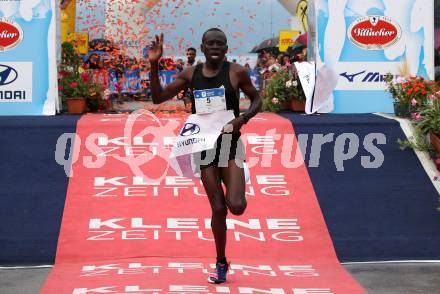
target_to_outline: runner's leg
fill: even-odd
[[[217,258],[225,258],[226,236],[226,229],[227,231],[226,222],[227,208],[224,194],[223,189],[221,183],[221,178],[220,169],[215,165],[214,165],[201,169],[201,178],[206,192],[208,196],[212,211],[211,225],[216,245]]]
[[[222,179],[225,184],[226,188],[226,204],[230,212],[235,215],[239,215],[243,214],[246,208],[247,202],[245,196],[245,182],[244,169],[238,166],[235,160],[228,160],[228,166],[221,168],[221,175]]]

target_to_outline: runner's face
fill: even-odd
[[[216,62],[223,61],[226,54],[228,50],[228,48],[225,35],[221,32],[215,31],[211,31],[206,34],[202,44],[201,49],[205,56],[208,61],[212,62]]]

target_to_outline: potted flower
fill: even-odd
[[[417,112],[411,113],[411,117],[415,130],[415,136],[404,141],[400,140],[398,141],[402,149],[409,147],[418,150],[429,152],[436,158],[440,155],[440,91],[439,91],[429,96],[427,102],[420,106]],[[430,152],[434,150],[434,153]]]
[[[387,89],[391,94],[393,98],[394,111],[397,116],[404,117],[410,117],[410,113],[417,111],[417,109],[424,105],[430,95],[434,94],[435,88],[435,82],[426,80],[422,77],[418,77],[410,76],[405,78],[403,77],[394,77],[389,72],[385,77],[385,81],[387,84]]]
[[[59,88],[59,92],[62,99],[65,104],[66,104],[68,112],[74,114],[84,113],[86,111],[88,104],[93,105],[93,101],[98,99],[96,97],[100,91],[100,86],[94,83],[91,76],[88,72],[81,72],[83,73],[74,72],[60,71]]]
[[[288,72],[284,70],[280,70],[271,78],[266,87],[264,91],[263,100],[263,111],[269,111],[276,112],[282,110],[286,108],[293,109],[292,105],[296,107],[296,102],[300,99],[298,87],[299,85],[297,78],[293,74]],[[300,111],[301,109],[295,109],[295,111]],[[304,107],[302,107],[303,112]]]
[[[437,152],[437,154],[440,154],[440,95],[440,91],[430,96],[430,103],[428,103],[417,113],[413,113],[412,116],[415,122],[415,126],[419,129],[422,134],[429,134],[430,141],[433,146]]]
[[[88,104],[89,97],[96,97],[97,93],[100,93],[100,86],[93,82],[92,76],[81,67],[81,59],[75,52],[73,44],[65,41],[62,45],[62,60],[60,65],[59,78],[58,80],[59,84],[58,88],[60,96],[69,113],[76,114],[83,113],[86,111]]]

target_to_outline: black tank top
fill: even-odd
[[[198,64],[195,68],[192,78],[191,82],[190,87],[192,91],[196,90],[200,90],[225,87],[226,102],[227,110],[233,110],[235,117],[238,117],[240,113],[239,108],[239,98],[231,83],[229,73],[230,63],[225,61],[222,66],[221,70],[219,72],[216,76],[210,78],[203,75],[203,64]],[[192,114],[196,113],[194,96],[191,94],[192,110]]]

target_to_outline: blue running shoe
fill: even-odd
[[[216,276],[212,276],[208,277],[208,282],[212,284],[220,284],[226,282],[226,275],[229,268],[229,264],[228,263],[224,264],[220,263],[216,263]]]

